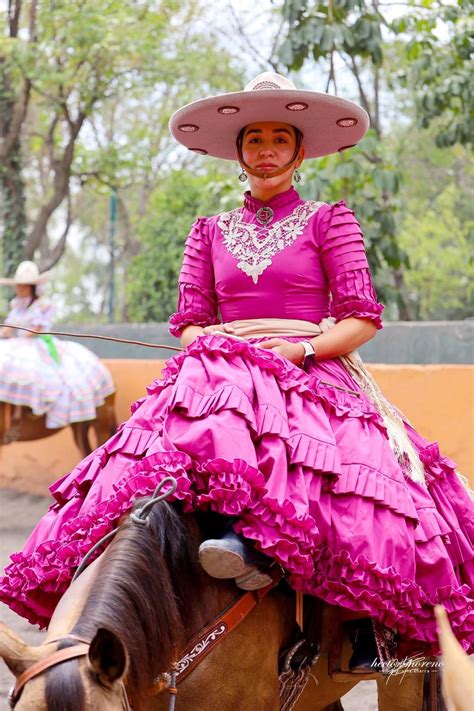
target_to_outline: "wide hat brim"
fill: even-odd
[[[369,115],[354,102],[328,94],[294,89],[262,89],[257,91],[244,90],[194,101],[175,112],[170,120],[170,130],[175,139],[191,151],[205,155],[230,160],[239,160],[235,141],[241,129],[252,123],[267,121],[290,124],[302,131],[306,158],[314,158],[340,152],[357,144],[369,129]]]
[[[30,285],[34,286],[44,284],[50,278],[51,270],[30,278],[0,278],[0,285],[8,285],[12,286],[19,285]]]

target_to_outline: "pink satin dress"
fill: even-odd
[[[406,424],[407,431],[423,465],[424,482],[412,480],[392,450],[382,416],[339,359],[307,359],[304,370],[271,351],[258,348],[259,338],[243,342],[217,335],[199,336],[186,350],[168,360],[163,375],[148,387],[146,396],[133,405],[131,415],[112,438],[51,487],[54,503],[30,536],[22,552],[14,555],[1,583],[0,598],[32,622],[45,626],[84,554],[129,511],[135,498],[152,493],[160,480],[171,474],[179,480],[176,495],[187,511],[212,510],[238,519],[236,529],[284,567],[294,588],[373,618],[398,631],[400,655],[408,651],[439,652],[433,606],[438,603],[445,605],[456,636],[467,651],[474,652],[473,575],[473,506],[452,462]],[[178,337],[187,324],[202,325],[264,317],[302,319],[317,323],[327,316],[371,319],[380,329],[382,306],[377,301],[365,253],[361,229],[352,211],[342,202],[333,205],[304,202],[292,188],[268,202],[275,214],[271,223],[262,229],[255,216],[262,203],[247,195],[242,209],[195,221],[187,241],[179,283],[178,310],[170,319],[170,331]]]

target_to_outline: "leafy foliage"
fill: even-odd
[[[415,12],[398,19],[392,23],[392,29],[401,36],[408,38],[406,48],[407,66],[398,72],[398,79],[413,91],[419,127],[426,128],[435,121],[436,130],[435,141],[440,148],[457,144],[472,145],[474,134],[474,121],[472,107],[472,98],[474,94],[474,22],[472,14],[472,1],[460,0],[451,4],[429,0],[424,7],[431,10],[430,14]],[[441,40],[437,31],[442,21],[445,35]]]
[[[281,57],[285,64],[296,70],[301,68],[309,55],[316,60],[327,57],[328,52],[343,52],[351,56],[357,56],[370,59],[374,64],[380,64],[382,60],[382,38],[381,27],[385,22],[383,17],[375,7],[375,3],[357,0],[284,0],[283,15],[288,23],[288,34],[281,47]]]
[[[167,121],[172,110],[204,91],[219,89],[225,81],[231,85],[237,73],[230,68],[227,53],[216,46],[212,32],[202,35],[203,9],[196,0],[155,0],[146,3],[133,0],[55,0],[54,5],[37,1],[11,0],[18,11],[18,22],[8,24],[0,40],[0,62],[4,76],[8,76],[9,126],[15,125],[23,147],[23,174],[28,176],[28,219],[20,201],[17,207],[31,226],[24,250],[24,257],[39,259],[44,269],[53,266],[64,252],[68,231],[74,219],[74,203],[77,190],[90,182],[99,190],[145,185],[144,194],[134,193],[139,212],[145,210],[147,197],[169,167],[171,146],[167,130]],[[15,142],[7,140],[7,147],[0,147],[9,157]],[[183,163],[183,156],[175,151],[172,163]]]
[[[437,129],[434,123],[428,131],[414,128],[400,137],[400,163],[405,177],[401,185],[400,198],[403,209],[399,212],[397,229],[400,243],[409,255],[411,266],[405,278],[407,296],[415,318],[421,320],[461,319],[473,316],[473,294],[472,290],[474,223],[472,208],[472,190],[473,168],[468,159],[468,150],[460,146],[439,149],[434,146],[434,138]]]
[[[176,309],[178,276],[182,259],[185,240],[195,219],[199,216],[213,214],[227,208],[229,200],[234,206],[241,196],[235,186],[235,177],[232,181],[211,175],[196,176],[184,171],[175,171],[168,178],[165,184],[153,194],[150,205],[150,216],[140,225],[141,253],[132,260],[128,290],[128,316],[135,321],[167,321],[170,315]]]

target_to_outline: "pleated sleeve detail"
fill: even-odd
[[[207,218],[198,218],[193,225],[185,244],[184,255],[179,278],[178,289],[178,303],[176,313],[172,314],[169,320],[169,331],[173,336],[180,337],[184,328],[189,325],[205,326],[218,323],[217,308],[208,221]]]
[[[331,315],[338,321],[351,317],[372,319],[378,329],[382,328],[381,315],[385,306],[378,301],[366,255],[362,231],[354,213],[341,201],[329,207],[319,222],[319,241],[322,264],[327,277],[332,298],[331,305]]]

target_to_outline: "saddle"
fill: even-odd
[[[361,614],[327,604],[313,596],[304,596],[304,605],[301,600],[296,606],[298,619],[289,646],[284,650],[280,658],[280,687],[281,711],[291,711],[305,687],[312,667],[322,654],[328,657],[328,675],[337,682],[354,681],[355,676],[360,680],[376,680],[384,674],[383,669],[394,657],[396,643],[392,632],[372,619],[372,623],[378,654],[378,658],[373,671],[365,673],[351,671],[348,666],[348,660],[351,653],[355,627],[361,618]],[[301,616],[301,610],[301,605],[304,610]]]

